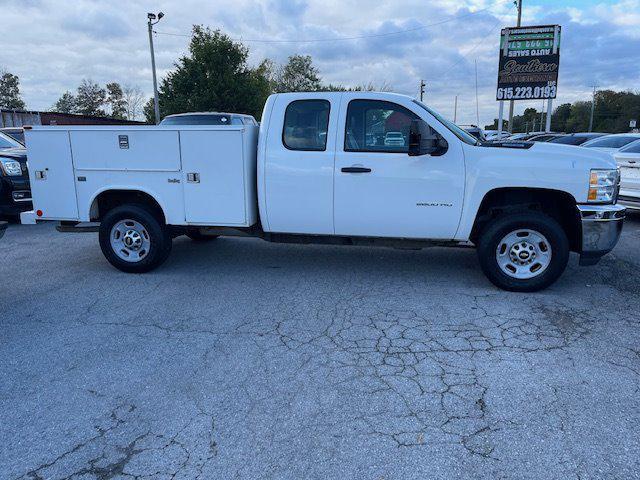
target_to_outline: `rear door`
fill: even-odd
[[[459,223],[464,192],[464,157],[461,142],[452,132],[438,122],[421,107],[410,100],[399,96],[390,101],[388,96],[344,94],[340,114],[335,167],[335,187],[334,214],[336,235],[441,239],[453,239]],[[412,119],[421,118],[448,141],[448,149],[443,155],[408,156],[409,130]]]
[[[46,130],[32,129],[25,130],[27,149],[27,157],[34,210],[43,212],[40,219],[65,220],[78,220],[78,210],[73,162],[70,143],[69,132],[61,129],[50,128]]]
[[[265,150],[264,167],[262,177],[266,206],[263,227],[266,231],[277,232],[332,235],[334,231],[333,220],[333,202],[335,139],[340,93],[308,93],[303,99],[293,94],[281,94],[276,97],[269,119],[262,119],[269,122]]]

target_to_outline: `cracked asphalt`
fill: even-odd
[[[0,243],[0,479],[7,479],[472,479],[640,479],[640,215],[628,219],[619,246],[596,267],[578,267],[575,255],[560,282],[538,294],[515,294],[497,290],[481,274],[474,251],[436,248],[417,251],[352,247],[277,245],[253,239],[221,239],[204,245],[182,237],[175,240],[172,256],[161,269],[146,275],[126,275],[111,268],[100,254],[96,234],[58,234],[51,225],[11,226]]]

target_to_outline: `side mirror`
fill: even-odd
[[[423,119],[416,119],[411,122],[409,134],[409,145],[408,156],[434,155],[435,156],[444,154],[448,146],[445,140],[435,133]]]

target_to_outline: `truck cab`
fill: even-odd
[[[256,126],[37,127],[27,132],[36,213],[41,220],[63,220],[63,230],[72,232],[81,221],[99,224],[101,248],[109,261],[121,271],[147,272],[163,262],[171,248],[171,238],[182,233],[200,241],[223,235],[257,236],[269,241],[394,246],[476,246],[482,270],[495,285],[509,290],[534,291],[552,284],[566,268],[570,250],[580,254],[582,264],[592,264],[614,247],[621,232],[625,209],[616,204],[620,176],[611,155],[567,146],[528,142],[482,143],[419,101],[405,95],[372,92],[275,93],[266,101],[259,130]]]

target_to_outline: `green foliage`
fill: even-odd
[[[629,121],[634,119],[640,121],[640,92],[604,90],[597,92],[594,112],[593,131],[607,133],[622,133],[630,131]],[[551,121],[551,130],[557,132],[575,133],[588,131],[592,105],[592,101],[577,101],[572,104],[566,103],[560,105],[554,109]],[[541,113],[534,108],[527,108],[522,115],[513,117],[513,132],[540,131]],[[497,118],[492,125],[488,125],[484,128],[497,129]],[[546,120],[546,112],[543,120],[543,130]],[[507,129],[506,121],[502,128]]]
[[[265,73],[260,67],[253,69],[247,65],[248,49],[241,44],[234,41],[218,30],[214,31],[200,26],[194,26],[188,54],[180,58],[172,71],[162,80],[159,90],[159,101],[162,118],[169,114],[196,111],[226,111],[250,114],[259,118],[264,103],[270,92],[270,85]],[[144,111],[148,122],[154,123],[152,102],[145,105]]]
[[[76,100],[74,96],[70,91],[66,91],[56,102],[52,107],[52,111],[64,113],[74,113],[76,110]]]
[[[19,82],[19,77],[6,71],[1,70],[0,73],[0,107],[10,109],[25,109],[25,104],[20,95]]]
[[[272,88],[273,92],[281,93],[282,92],[306,92],[319,91],[323,89],[319,75],[319,71],[313,64],[311,56],[305,55],[295,55],[288,57],[288,63],[277,68],[274,76]]]
[[[125,119],[127,114],[127,104],[125,99],[123,90],[119,83],[115,82],[111,82],[106,85],[107,97],[106,102],[111,106],[111,117],[119,119]]]
[[[102,108],[106,101],[106,90],[102,88],[96,83],[87,79],[83,79],[80,85],[77,89],[75,100],[76,104],[75,113],[94,116],[106,116],[106,112]]]

